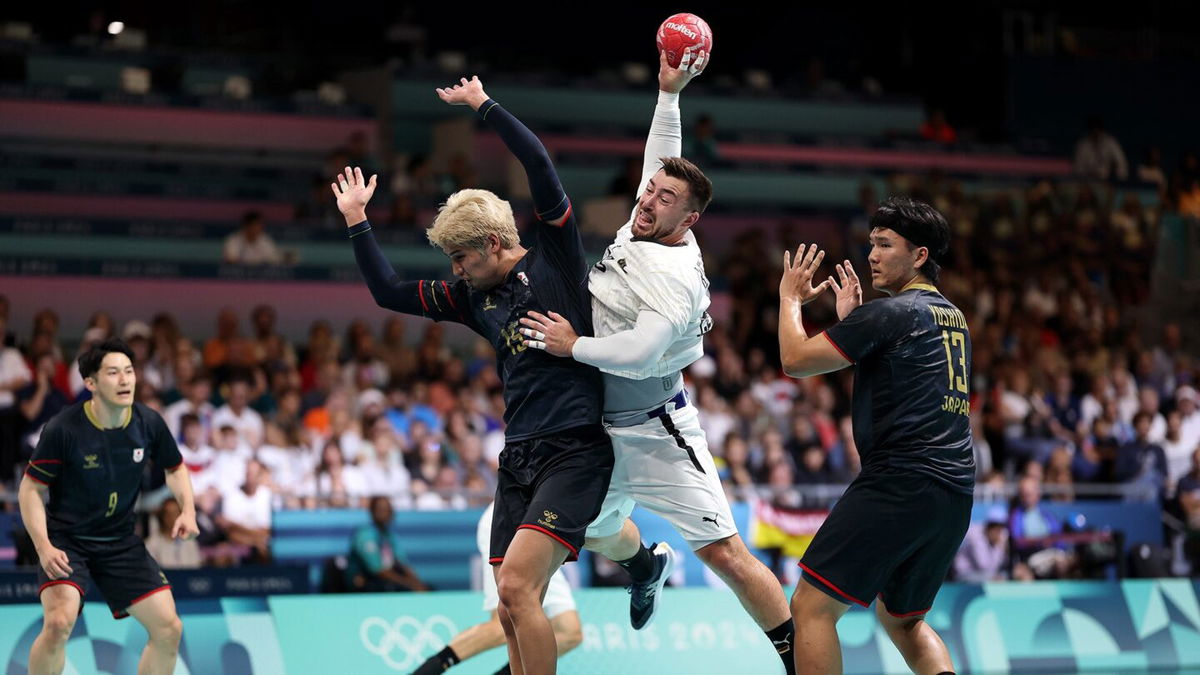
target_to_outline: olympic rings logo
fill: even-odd
[[[394,670],[408,671],[424,661],[423,655],[431,651],[440,651],[458,632],[456,625],[448,618],[442,615],[435,615],[423,621],[409,616],[400,616],[391,623],[380,617],[371,617],[364,620],[360,626],[360,639],[367,650],[381,658],[387,666]]]

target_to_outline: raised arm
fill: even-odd
[[[707,62],[707,53],[702,50],[696,51],[690,48],[684,52],[678,68],[671,67],[667,60],[666,52],[660,52],[659,95],[644,153],[642,175],[638,190],[639,195],[645,188],[647,183],[661,167],[661,158],[666,157],[678,157],[682,155],[682,128],[679,104],[679,94],[693,78],[702,72]]]
[[[565,224],[570,213],[570,205],[549,155],[542,143],[529,129],[485,93],[480,79],[476,76],[469,80],[462,78],[460,83],[452,87],[436,89],[437,94],[443,101],[452,105],[468,105],[478,113],[480,117],[494,129],[525,170],[538,219],[550,225],[559,226]]]
[[[372,175],[369,182],[364,180],[361,169],[347,167],[331,185],[339,208],[345,219],[348,234],[353,244],[356,261],[373,298],[379,306],[399,312],[441,320],[448,320],[466,323],[466,291],[459,282],[452,286],[443,281],[402,281],[392,266],[387,260],[374,236],[365,209],[377,185],[376,176]]]

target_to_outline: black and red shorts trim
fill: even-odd
[[[501,563],[518,529],[529,529],[540,533],[563,545],[568,551],[567,561],[575,561],[582,546],[587,526],[596,518],[606,495],[614,461],[611,441],[600,424],[570,429],[543,437],[508,443],[501,455],[491,536],[490,564]]]
[[[800,562],[806,581],[836,600],[865,607],[877,596],[883,597],[888,612],[899,618],[917,616],[929,610],[969,526],[972,496],[930,477],[898,469],[876,469],[862,474],[848,487],[818,531]]]

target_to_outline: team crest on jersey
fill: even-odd
[[[144,448],[134,448],[132,457],[134,462],[138,463],[142,461],[144,457]]]
[[[89,455],[85,455],[84,458],[85,462],[82,468],[85,469],[90,469],[101,468],[97,461],[98,455],[94,454]]]

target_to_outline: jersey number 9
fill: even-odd
[[[108,501],[108,509],[104,517],[110,517],[114,514],[117,507],[118,499],[118,493],[115,491],[110,494]]]

